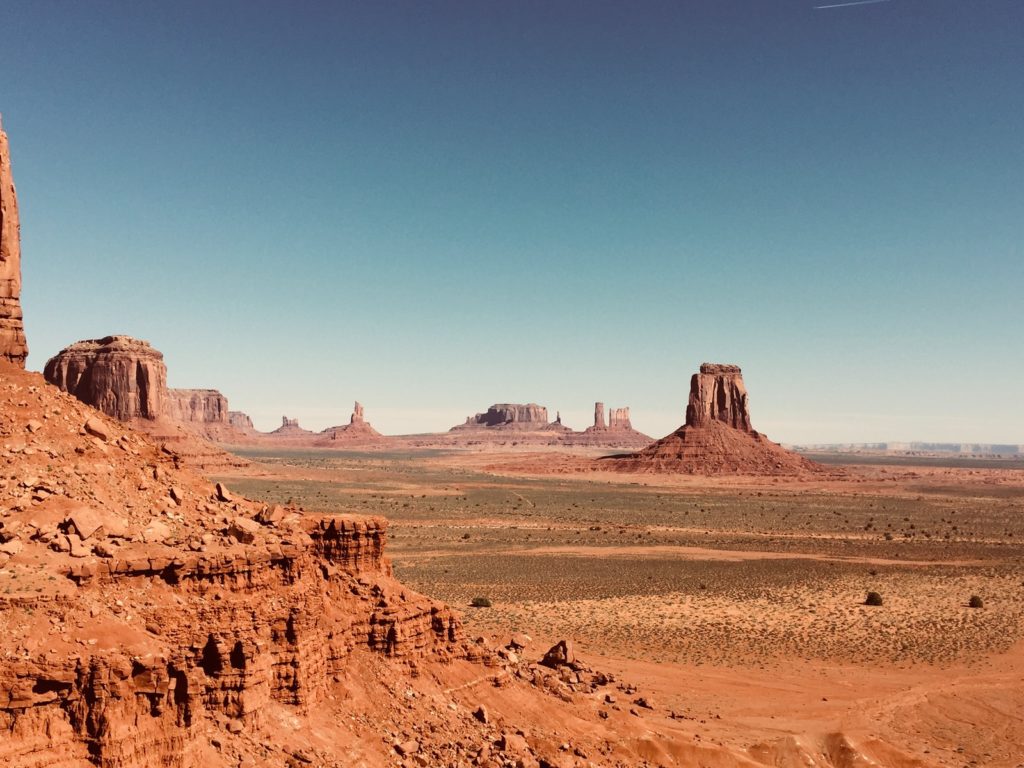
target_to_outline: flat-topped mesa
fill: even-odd
[[[606,428],[605,414],[604,409],[604,403],[600,402],[595,402],[594,419],[593,429],[597,430],[601,430]]]
[[[747,391],[744,384],[740,367],[735,365],[707,363],[700,365],[700,371],[692,376],[685,425],[689,427],[706,427],[713,421],[718,421],[736,429],[750,433],[754,431],[751,424]]]
[[[505,403],[491,405],[487,411],[467,418],[465,424],[459,426],[472,427],[498,427],[510,425],[538,428],[549,424],[547,408],[533,403],[527,404],[511,404]]]
[[[6,360],[24,368],[28,350],[20,301],[21,282],[20,245],[20,226],[16,194],[11,169],[8,139],[0,121],[0,359]]]
[[[147,342],[122,335],[115,335],[99,339],[79,341],[67,347],[47,362],[44,371],[44,377],[52,384],[112,417],[125,421],[135,418],[155,420],[165,413],[167,394],[166,378],[167,373],[162,354]]]
[[[350,424],[360,424],[364,423],[364,408],[357,400],[354,404],[354,409],[350,419]]]
[[[228,425],[229,421],[228,399],[216,389],[169,389],[166,402],[168,415],[177,422],[222,425]]]
[[[282,416],[282,421],[281,428],[299,428],[298,419],[291,419],[286,416]]]

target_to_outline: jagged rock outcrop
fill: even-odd
[[[704,363],[692,377],[685,424],[673,433],[635,453],[601,459],[602,468],[628,472],[675,472],[689,474],[718,474],[789,475],[821,471],[821,466],[779,446],[751,427],[748,397],[740,368],[734,365]]]
[[[8,139],[0,120],[0,358],[24,368],[28,350],[20,301],[21,284],[20,224],[16,194],[12,174]]]
[[[354,404],[354,410],[350,417],[350,424],[359,424],[364,423],[364,410],[362,405],[357,400]]]
[[[236,430],[246,433],[256,431],[251,418],[248,414],[240,411],[228,411],[229,424]]]
[[[0,471],[14,482],[0,486],[0,607],[4,653],[0,655],[0,764],[14,768],[97,765],[107,768],[237,766],[239,757],[204,754],[210,743],[246,733],[258,744],[273,736],[257,736],[284,707],[296,718],[335,698],[336,684],[356,665],[377,668],[385,657],[412,663],[426,658],[448,660],[470,657],[457,616],[444,605],[409,590],[395,580],[384,554],[386,522],[378,517],[304,515],[301,510],[250,502],[179,467],[174,457],[123,423],[113,421],[44,383],[39,376],[1,364],[3,430],[19,437],[22,449],[0,453]]]
[[[175,421],[207,425],[229,425],[229,412],[227,398],[217,390],[211,389],[177,389],[173,388],[168,390],[167,397],[167,415]]]
[[[167,393],[167,373],[162,354],[147,342],[121,334],[100,339],[79,341],[67,347],[46,363],[44,376],[48,382],[108,415],[122,421],[136,418],[154,420],[165,414]]]
[[[693,427],[703,427],[715,420],[742,431],[752,432],[749,409],[748,396],[742,377],[741,369],[735,365],[705,363],[700,366],[700,371],[692,376],[685,425]]]

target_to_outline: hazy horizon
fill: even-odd
[[[122,333],[148,340],[166,356],[170,387],[216,388],[267,431],[286,414],[312,430],[346,422],[356,399],[375,428],[387,434],[443,431],[497,402],[537,402],[578,430],[590,425],[594,401],[631,408],[634,426],[657,439],[682,424],[690,376],[703,361],[737,363],[743,368],[755,428],[784,443],[941,442],[1024,444],[1020,303],[1024,281],[1024,195],[1022,3],[901,0],[827,8],[811,2],[471,3],[309,4],[294,8],[274,2],[52,4],[15,0],[5,4],[0,109],[10,141],[22,223],[23,302],[32,370],[75,340]]]

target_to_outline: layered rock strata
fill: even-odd
[[[99,339],[79,341],[67,347],[46,363],[43,376],[50,383],[110,416],[122,421],[138,418],[153,420],[164,414],[167,404],[167,373],[162,354],[147,342],[122,335],[115,335]]]
[[[93,765],[105,767],[237,765],[226,755],[203,756],[211,741],[271,727],[286,707],[300,716],[333,696],[332,687],[365,657],[449,660],[471,655],[451,610],[396,583],[384,554],[386,522],[377,517],[304,515],[300,510],[251,503],[180,468],[173,457],[142,436],[44,384],[38,376],[0,366],[4,438],[16,450],[0,454],[0,469],[15,481],[0,488],[0,600],[5,652],[0,658],[0,764],[14,768]]]
[[[627,472],[675,472],[689,474],[718,474],[789,475],[821,471],[821,466],[783,448],[752,428],[747,394],[740,367],[733,365],[704,363],[691,379],[685,424],[673,433],[635,453],[601,460],[602,467]]]
[[[0,359],[6,360],[24,368],[28,352],[27,342],[25,337],[22,311],[20,301],[21,283],[20,225],[15,187],[12,174],[8,138],[0,121]]]

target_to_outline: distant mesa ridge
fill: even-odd
[[[522,404],[501,403],[490,406],[485,412],[476,414],[467,418],[465,423],[452,428],[454,430],[469,428],[493,428],[497,427],[531,429],[536,429],[550,426],[548,416],[547,408],[534,403]],[[555,423],[560,424],[560,419]]]

